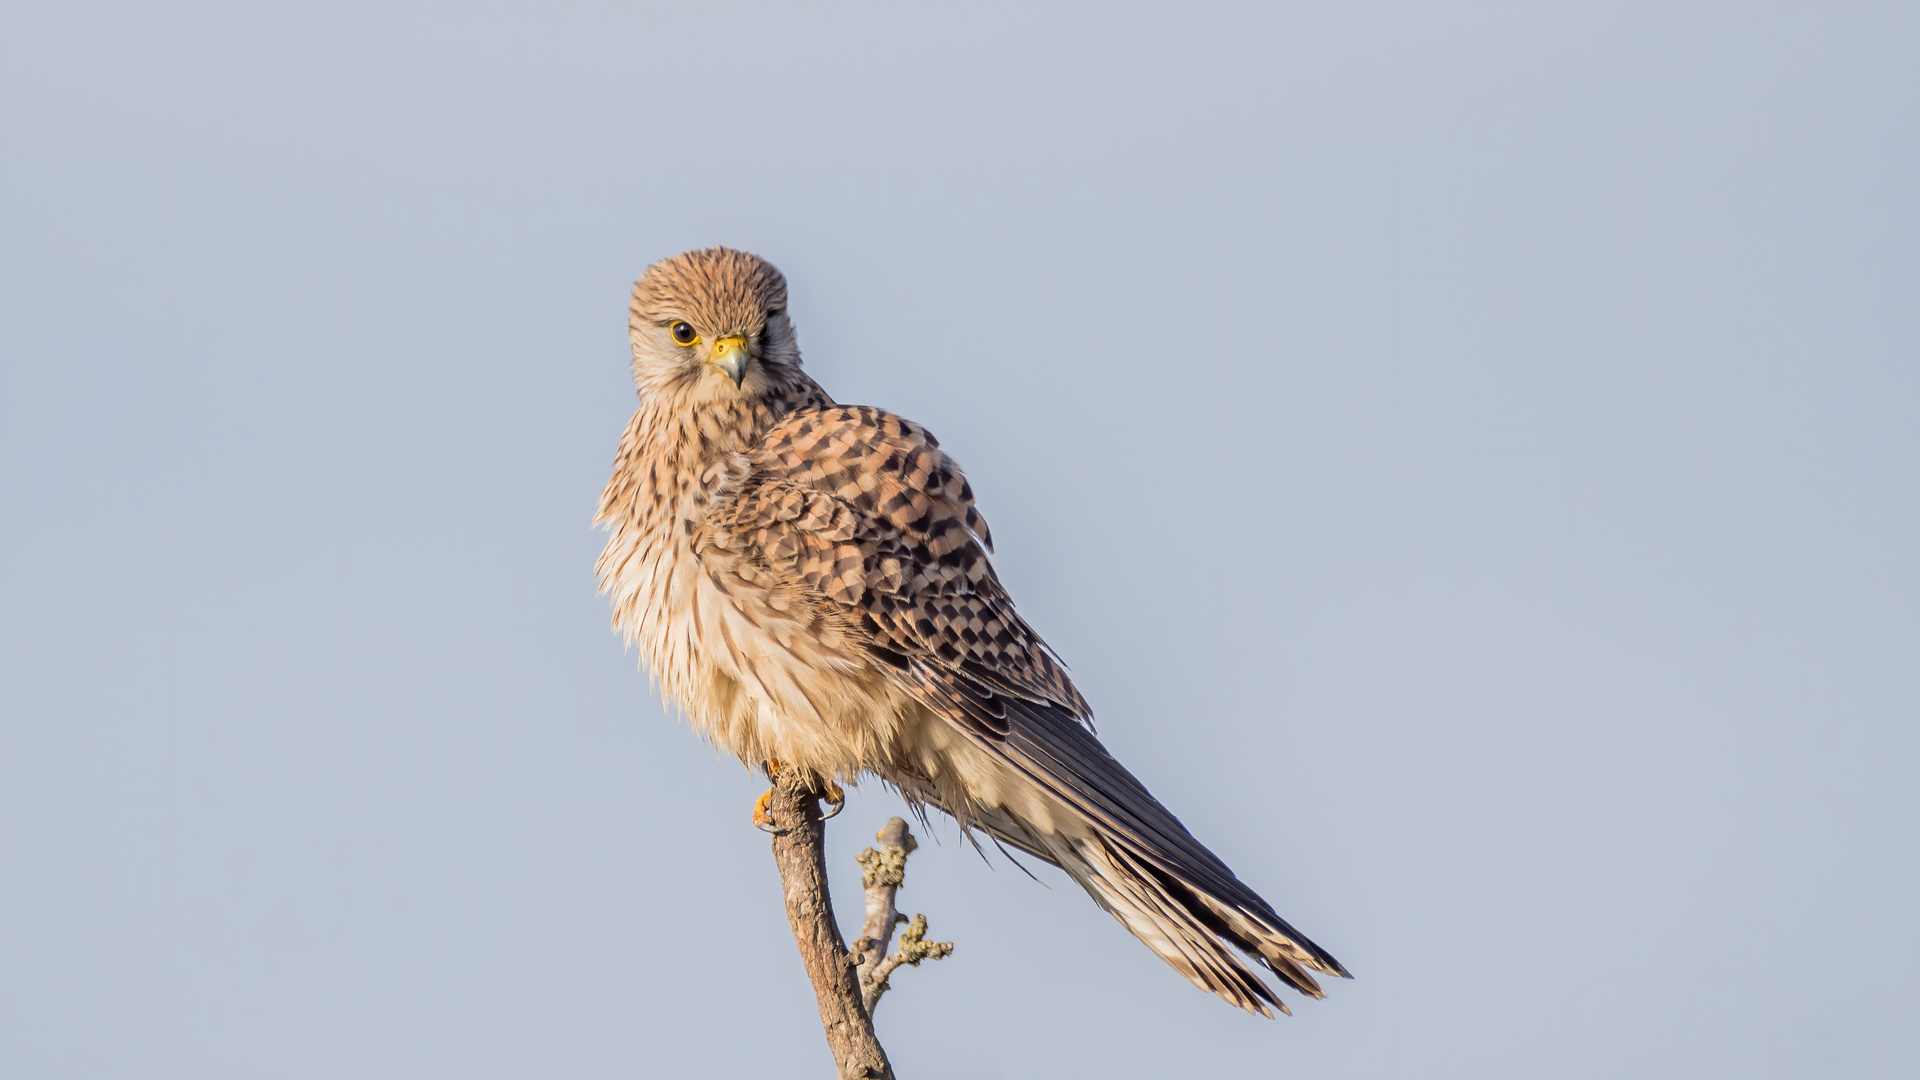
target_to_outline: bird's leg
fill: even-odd
[[[818,790],[819,784],[824,783],[825,791],[820,794],[829,804],[828,811],[821,816],[823,821],[834,817],[844,808],[845,796],[844,791],[830,779],[815,776],[809,786],[810,790]],[[763,831],[776,834],[786,831],[776,825],[768,811],[774,791],[770,788],[755,801],[752,817],[752,824]],[[788,767],[775,759],[768,759],[762,764],[770,782]]]

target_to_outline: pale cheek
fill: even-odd
[[[697,348],[688,348],[669,341],[657,341],[637,335],[633,337],[633,356],[632,369],[637,382],[656,383],[682,380],[699,374],[704,365]]]

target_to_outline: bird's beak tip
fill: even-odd
[[[710,359],[711,363],[730,378],[737,387],[743,383],[750,359],[744,338],[731,337],[722,339],[715,343],[715,350]]]

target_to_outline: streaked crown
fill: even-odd
[[[735,334],[749,336],[760,332],[769,316],[784,310],[787,300],[786,280],[777,268],[757,255],[720,247],[682,253],[651,265],[635,284],[630,311],[630,327],[634,329],[680,319],[688,321],[710,340]]]

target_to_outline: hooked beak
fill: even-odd
[[[750,358],[744,337],[738,335],[718,339],[714,342],[708,362],[727,375],[738,387],[743,381]]]

